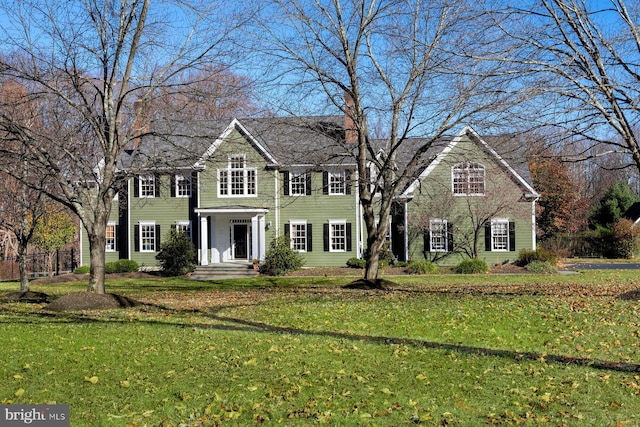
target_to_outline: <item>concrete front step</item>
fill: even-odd
[[[220,263],[222,264],[198,265],[189,279],[196,280],[218,280],[232,278],[246,278],[258,276],[259,272],[253,268],[252,264]]]

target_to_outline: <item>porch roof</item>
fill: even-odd
[[[237,205],[232,205],[228,206],[206,207],[193,209],[198,214],[206,213],[204,214],[219,213],[251,213],[258,214],[260,213],[265,214],[269,212],[268,208]]]

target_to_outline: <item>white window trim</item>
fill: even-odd
[[[258,177],[257,168],[250,168],[246,167],[246,154],[231,154],[228,157],[227,169],[217,169],[217,196],[221,198],[229,198],[258,197]],[[232,194],[232,176],[231,171],[243,171],[243,194]],[[249,171],[252,171],[254,176],[254,184],[255,190],[254,194],[248,194],[249,185],[248,184]],[[221,190],[220,176],[223,171],[227,173],[226,182],[226,187],[227,193],[222,195]],[[243,166],[242,168],[231,168],[232,160],[234,158],[242,158]]]
[[[113,249],[109,249],[107,245],[105,243],[105,251],[111,253],[116,252],[117,245],[117,241],[118,237],[116,233],[116,224],[117,223],[109,221],[111,222],[108,222],[107,227],[111,227],[111,225],[114,229],[114,235],[113,240],[114,244],[113,245]]]
[[[154,175],[138,175],[138,192],[139,198],[156,198],[155,188],[156,184],[155,180],[158,178]],[[151,183],[152,193],[151,195],[143,194],[143,181],[148,181]]]
[[[451,169],[451,188],[452,192],[455,197],[478,196],[485,196],[486,192],[486,170],[485,166],[481,163],[477,162],[462,162],[454,165]],[[470,193],[469,191],[470,187],[469,176],[468,172],[471,165],[478,165],[482,171],[483,177],[483,187],[484,191],[481,193]],[[465,174],[466,181],[465,184],[465,193],[455,193],[455,169],[462,170]]]
[[[289,196],[306,196],[307,190],[307,171],[289,171]],[[294,178],[302,178],[303,189],[302,193],[294,192],[294,188],[293,183]]]
[[[307,232],[308,234],[307,221],[305,220],[291,220],[290,222],[289,220],[290,227],[289,232],[290,230],[290,248],[295,251],[298,252],[303,253],[307,252],[307,245],[308,237]],[[304,249],[295,249],[293,243],[293,239],[292,232],[294,224],[295,226],[304,225],[305,234],[304,239]]]
[[[447,231],[448,224],[448,220],[436,218],[429,221],[430,238],[429,240],[430,252],[448,252],[448,229]],[[444,248],[434,248],[434,226],[439,223],[443,228],[444,232]]]
[[[337,171],[328,171],[328,177],[327,181],[328,191],[328,195],[346,195],[346,188],[347,184],[346,179],[346,170],[339,170]],[[332,177],[340,177],[342,181],[342,192],[332,192]]]
[[[154,253],[157,240],[157,236],[155,235],[156,225],[156,221],[139,221],[139,234],[138,238],[139,244],[139,251],[142,253]],[[145,250],[143,242],[143,227],[150,227],[153,231],[153,248],[150,250]]]
[[[190,175],[180,174],[176,174],[174,179],[175,193],[175,197],[178,198],[190,198],[191,196],[192,188],[192,179]],[[188,186],[189,190],[187,195],[183,195],[179,194],[179,190],[180,186],[179,183],[181,182],[184,181],[188,182]]]
[[[497,218],[491,220],[491,252],[509,252],[510,248],[509,247],[509,220],[505,218]],[[495,247],[495,241],[494,237],[496,236],[494,225],[498,224],[504,224],[506,232],[505,236],[506,238],[506,244],[504,249],[499,249]]]
[[[340,253],[346,252],[347,245],[346,226],[347,220],[329,220],[329,252],[342,252]],[[333,232],[333,225],[343,225],[345,234],[344,235],[344,249],[334,249],[333,240],[334,239]]]

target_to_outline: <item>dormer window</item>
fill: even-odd
[[[453,194],[461,196],[483,196],[485,193],[485,169],[482,164],[473,162],[464,162],[453,165],[452,172],[452,180]]]

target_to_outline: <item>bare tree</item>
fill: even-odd
[[[425,160],[425,153],[444,133],[472,120],[479,125],[497,119],[503,110],[509,78],[498,71],[499,62],[478,62],[463,54],[466,49],[482,48],[486,33],[476,13],[468,13],[469,5],[464,1],[437,0],[428,2],[363,0],[301,1],[274,0],[266,9],[269,15],[260,19],[263,51],[269,55],[262,59],[275,83],[287,92],[285,98],[289,109],[295,104],[296,96],[308,106],[321,107],[324,101],[345,115],[345,137],[341,142],[343,156],[357,165],[358,193],[367,233],[365,279],[374,282],[378,279],[378,256],[387,235],[388,221],[394,199],[416,176]],[[381,141],[372,139],[367,121],[380,124],[385,136]],[[406,144],[410,136],[424,136],[420,145]]]
[[[53,191],[37,187],[78,214],[86,231],[90,248],[90,274],[88,291],[104,293],[105,232],[113,200],[123,182],[119,163],[123,152],[144,130],[133,107],[134,101],[149,102],[161,89],[174,85],[184,86],[186,81],[175,78],[187,70],[220,61],[224,56],[225,42],[237,23],[231,13],[233,8],[220,3],[171,1],[154,4],[149,0],[116,1],[108,0],[86,0],[70,2],[24,0],[19,2],[1,2],[0,9],[5,16],[0,34],[2,49],[0,60],[1,82],[16,81],[26,88],[25,95],[0,109],[0,125],[5,141],[12,141],[24,148],[24,153],[4,153],[22,158],[33,168],[50,173]],[[26,118],[11,113],[28,104],[37,104],[32,117]]]
[[[521,73],[523,87],[530,98],[529,111],[520,110],[528,128],[536,126],[556,129],[559,142],[573,145],[575,160],[597,157],[607,153],[617,153],[625,157],[625,161],[640,170],[640,149],[636,127],[640,120],[640,71],[637,66],[640,50],[640,6],[637,1],[617,0],[595,1],[581,0],[521,0],[510,2],[500,2],[493,14],[495,27],[504,31],[503,61],[512,63],[514,71]]]

